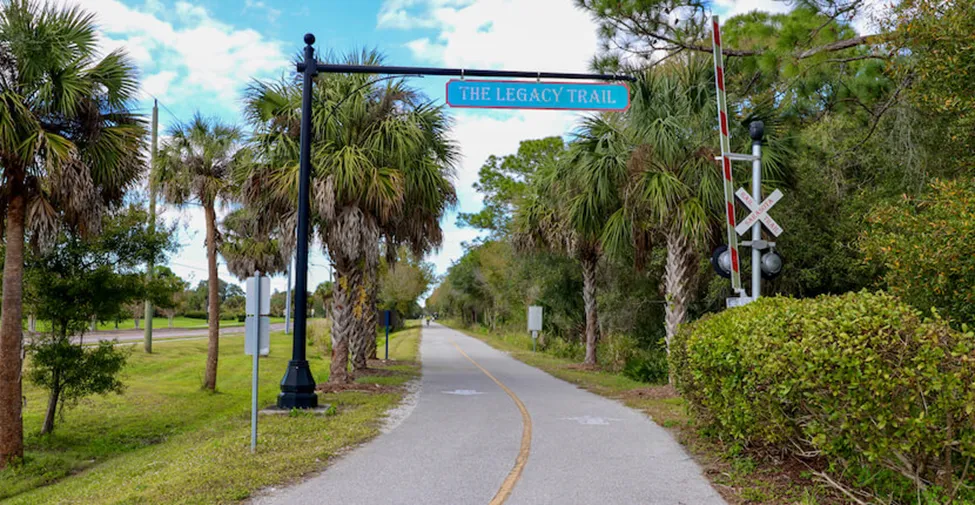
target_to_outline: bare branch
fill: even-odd
[[[797,54],[796,59],[805,59],[824,52],[833,52],[875,42],[879,39],[879,35],[874,34],[855,37],[838,41],[828,44],[808,49]]]

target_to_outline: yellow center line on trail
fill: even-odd
[[[502,505],[508,498],[521,476],[530,454],[532,431],[532,423],[530,415],[525,406],[515,393],[462,350],[454,340],[450,339],[451,344],[468,360],[501,388],[505,391],[517,406],[522,416],[523,428],[519,452],[514,465],[495,495],[488,505]]]

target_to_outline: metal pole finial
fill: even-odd
[[[304,36],[304,42],[308,45],[312,45],[314,44],[316,40],[315,36],[311,33],[306,33]]]
[[[749,124],[749,134],[753,141],[758,142],[762,141],[764,136],[764,122],[760,121],[754,121]]]

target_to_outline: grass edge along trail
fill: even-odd
[[[377,435],[386,411],[400,403],[404,388],[384,388],[379,394],[356,391],[319,394],[320,403],[336,406],[333,415],[314,415],[298,412],[288,415],[260,416],[257,454],[249,454],[251,358],[243,354],[243,336],[221,338],[217,394],[201,391],[207,344],[206,340],[172,342],[160,346],[149,356],[134,348],[123,376],[127,389],[123,394],[91,397],[65,412],[52,437],[38,435],[46,402],[44,392],[26,383],[27,408],[25,412],[26,455],[24,465],[0,472],[0,504],[221,504],[238,502],[264,487],[285,485],[326,467],[332,457]],[[361,382],[398,386],[416,377],[419,328],[415,325],[390,335],[390,358],[399,361],[389,368],[399,374],[362,377]],[[274,405],[282,375],[291,354],[291,335],[273,331],[270,357],[260,359],[260,407]],[[308,347],[309,363],[318,383],[328,379],[328,363],[312,345]]]
[[[687,412],[686,404],[670,386],[655,386],[630,379],[622,375],[598,369],[590,370],[582,368],[577,362],[540,351],[535,353],[531,352],[531,340],[527,333],[493,333],[484,328],[469,328],[455,320],[440,320],[441,324],[480,340],[518,360],[593,393],[619,401],[632,408],[642,411],[656,423],[669,431],[692,455],[714,487],[731,504],[799,505],[830,505],[848,503],[837,492],[816,481],[808,470],[770,456],[755,457],[745,453],[738,446],[725,444],[702,435]]]

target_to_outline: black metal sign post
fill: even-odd
[[[293,335],[293,354],[281,383],[281,392],[278,397],[277,406],[283,409],[301,408],[299,409],[317,408],[318,400],[315,390],[316,384],[306,357],[307,295],[308,242],[309,226],[309,202],[311,131],[311,115],[312,85],[316,67],[313,44],[316,38],[311,34],[306,34],[304,38],[306,45],[304,49],[304,61],[298,64],[298,72],[304,72],[303,78],[300,143],[299,181],[295,297],[295,323]]]
[[[466,77],[549,79],[610,81],[634,81],[635,77],[618,74],[598,74],[447,68],[329,64],[318,63],[314,53],[315,36],[309,33],[304,36],[304,60],[297,63],[297,71],[303,74],[300,145],[298,216],[295,291],[295,309],[293,340],[293,354],[281,383],[281,391],[277,402],[278,408],[315,408],[317,404],[316,385],[306,358],[308,240],[309,232],[309,202],[311,138],[312,88],[314,77],[319,73],[355,73],[359,74]]]

